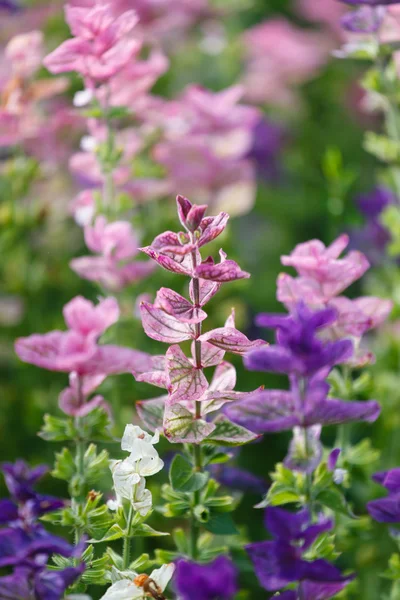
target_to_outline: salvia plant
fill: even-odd
[[[400,468],[398,462],[398,354],[391,360],[388,317],[398,310],[400,227],[398,199],[400,193],[399,42],[399,3],[394,0],[330,0],[332,14],[305,0],[299,3],[301,17],[324,26],[320,31],[300,29],[282,18],[255,25],[242,37],[244,72],[239,83],[216,92],[190,84],[170,98],[158,97],[151,89],[177,60],[173,40],[184,44],[202,30],[201,45],[213,56],[226,46],[224,3],[201,0],[140,1],[70,0],[64,8],[69,37],[46,56],[43,33],[35,30],[15,36],[5,45],[0,98],[0,146],[5,148],[5,210],[0,216],[25,232],[40,226],[49,217],[40,202],[27,211],[21,200],[32,187],[62,171],[66,160],[79,191],[68,207],[91,255],[68,257],[73,273],[96,288],[96,302],[72,292],[62,311],[66,327],[17,338],[14,349],[20,360],[64,377],[64,389],[58,394],[58,409],[47,410],[39,436],[56,449],[49,484],[47,465],[30,466],[24,459],[0,464],[9,497],[0,500],[0,600],[247,600],[258,587],[259,596],[293,600],[353,599],[363,595],[358,569],[363,543],[382,565],[386,600],[400,599]],[[280,311],[257,314],[253,326],[241,332],[241,306],[228,310],[229,289],[248,290],[235,282],[251,277],[227,252],[243,243],[243,230],[258,226],[251,218],[229,235],[228,215],[248,213],[254,205],[257,179],[278,181],[282,173],[275,160],[282,141],[282,129],[268,122],[256,104],[287,110],[301,105],[296,84],[311,80],[335,47],[335,58],[362,61],[363,106],[374,115],[363,147],[378,163],[375,188],[358,197],[357,204],[365,219],[364,228],[343,233],[328,245],[317,239],[299,243],[280,259],[285,271],[278,276],[275,292]],[[340,209],[355,176],[332,147],[322,160],[326,184]],[[129,379],[138,396],[149,385],[163,390],[154,398],[137,400],[132,414],[121,409],[119,376]],[[265,530],[246,529],[236,511],[244,497],[245,511],[264,522]],[[260,459],[254,472],[236,464],[244,445]],[[372,293],[357,297],[360,281],[372,264],[377,268],[367,287]],[[18,2],[0,2],[0,13],[8,18],[24,10]],[[70,155],[62,128],[71,128],[81,149]],[[59,95],[71,90],[74,111],[59,108]],[[130,319],[138,334],[128,342],[118,335]],[[280,457],[271,472],[264,465],[264,451]],[[257,382],[237,385],[237,374],[246,372]],[[391,432],[381,456],[374,443]],[[163,350],[148,354],[145,335]],[[64,499],[47,493],[49,485],[63,491]],[[176,194],[176,215],[171,216],[169,199]],[[55,150],[42,157],[42,144]],[[236,57],[236,44],[226,50]],[[371,330],[381,328],[374,341]]]

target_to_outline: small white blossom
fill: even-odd
[[[347,470],[339,468],[337,469],[335,469],[333,475],[333,480],[335,484],[339,485],[343,483],[347,474]]]
[[[173,563],[164,565],[159,569],[154,570],[148,577],[145,575],[139,575],[132,573],[133,578],[125,579],[120,579],[113,583],[101,600],[131,600],[142,599],[146,597],[152,598],[153,596],[145,591],[143,586],[146,582],[151,586],[153,590],[161,594],[166,588],[173,575],[175,567]]]
[[[86,135],[81,138],[80,143],[80,148],[85,152],[92,152],[96,150],[98,143],[95,137],[87,135]]]
[[[73,101],[74,106],[79,108],[85,106],[91,102],[94,96],[93,90],[89,89],[84,89],[86,90],[76,92],[74,96]]]

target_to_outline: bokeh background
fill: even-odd
[[[193,22],[184,35],[166,39],[165,46],[171,68],[156,82],[154,93],[172,99],[189,84],[197,83],[217,92],[238,82],[245,87],[244,102],[258,106],[266,119],[254,134],[254,146],[249,158],[256,173],[254,203],[232,194],[232,206],[224,207],[233,214],[226,235],[212,247],[216,252],[220,245],[253,277],[227,286],[209,306],[210,326],[219,326],[235,306],[239,328],[254,336],[267,335],[253,327],[253,318],[259,311],[283,311],[276,299],[276,278],[281,270],[280,255],[289,253],[296,244],[316,237],[329,244],[339,233],[350,232],[354,247],[360,247],[365,220],[357,206],[357,196],[374,188],[380,168],[362,146],[365,128],[380,130],[380,118],[364,111],[362,89],[358,84],[364,65],[338,59],[332,53],[345,41],[338,22],[344,6],[336,0],[209,0],[214,12]],[[62,307],[77,293],[95,301],[100,292],[96,286],[79,278],[69,267],[70,260],[86,253],[82,232],[71,217],[68,205],[80,186],[67,167],[70,155],[77,151],[84,127],[79,120],[57,132],[57,161],[52,161],[54,139],[42,138],[11,148],[5,144],[0,148],[0,392],[0,457],[8,462],[20,456],[32,463],[52,461],[55,447],[37,436],[45,413],[59,414],[57,396],[66,383],[66,375],[48,372],[18,361],[12,346],[16,337],[63,328]],[[372,600],[384,597],[386,582],[379,576],[394,548],[383,527],[378,532],[345,520],[338,536],[341,566],[359,571],[359,582],[349,587],[342,597]],[[391,421],[353,429],[354,443],[368,435],[393,467],[400,462],[400,444],[396,430],[400,400],[396,371],[400,354],[400,341],[388,330],[377,341],[377,364],[370,369],[374,379],[370,390],[378,400],[391,406]],[[20,1],[14,13],[0,13],[0,94],[4,105],[5,55],[1,52],[12,36],[35,29],[43,30],[49,52],[69,35],[61,1]],[[162,284],[184,291],[184,280],[157,269],[152,276],[118,294],[124,318],[107,333],[107,340],[158,354],[166,349],[145,336],[139,319],[132,317],[137,297],[144,292],[153,295]],[[144,246],[163,230],[177,228],[174,198],[171,194],[149,202],[128,204],[126,213],[140,232]],[[128,375],[108,378],[101,391],[114,407],[116,433],[134,418],[135,401],[153,396],[154,390]],[[262,442],[242,449],[236,464],[269,481],[269,474],[286,453],[288,435],[266,436]],[[380,262],[354,291],[393,292],[399,280],[396,264]],[[250,492],[241,500],[236,520],[251,539],[263,539],[262,512],[252,509],[259,496]],[[287,385],[284,379],[244,371],[240,360],[234,360],[238,370],[238,389],[249,390],[263,384],[269,387]],[[365,515],[365,502],[371,493],[364,468],[355,478],[349,496],[357,514]],[[243,567],[243,579],[252,599],[269,597],[259,587],[239,549],[236,557]],[[267,27],[258,34],[263,60],[252,62],[249,33],[262,24]],[[71,75],[61,106],[71,106],[74,93],[82,87],[78,76]],[[63,496],[67,492],[60,483],[48,478],[44,485]],[[132,160],[132,172],[155,168]],[[334,432],[326,431],[324,439],[328,446],[334,442]],[[42,67],[38,79],[50,76]],[[197,202],[195,180],[191,200]],[[162,444],[165,452],[171,451],[167,443]]]

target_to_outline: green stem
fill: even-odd
[[[129,511],[128,517],[127,524],[126,534],[124,538],[123,551],[123,570],[128,569],[130,562],[130,555],[131,537],[131,533],[132,523],[134,515],[134,510],[131,504]]]
[[[312,486],[313,484],[312,473],[306,472],[306,503],[312,520],[313,514],[313,503]],[[308,438],[307,428],[304,428],[304,442],[305,448],[306,460],[307,462],[310,455],[309,441]]]
[[[74,495],[72,495],[72,505],[74,508],[78,516],[82,505],[85,500],[86,489],[84,455],[85,457],[86,445],[86,441],[81,435],[81,417],[75,417],[75,426],[77,431],[75,463],[76,467],[76,472],[78,484]],[[79,405],[83,404],[84,400],[82,390],[82,382],[80,378],[78,378],[78,397]],[[82,529],[77,526],[75,530],[75,543],[78,544],[83,533]]]

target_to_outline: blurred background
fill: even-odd
[[[380,171],[373,158],[363,150],[364,129],[380,129],[380,118],[366,112],[359,82],[364,65],[335,58],[332,53],[345,41],[339,22],[345,6],[337,0],[232,0],[177,1],[125,0],[124,5],[138,9],[149,44],[170,61],[153,80],[152,93],[165,109],[162,115],[173,129],[191,85],[202,86],[215,93],[235,85],[240,104],[254,110],[244,147],[227,125],[223,131],[224,151],[208,156],[215,134],[212,123],[200,141],[190,129],[172,138],[154,137],[154,128],[140,152],[127,152],[125,167],[129,173],[119,201],[119,212],[133,223],[143,246],[166,229],[178,230],[174,196],[181,192],[197,203],[210,202],[210,212],[226,210],[232,215],[226,234],[209,248],[217,253],[220,246],[250,274],[252,279],[229,284],[209,306],[210,326],[221,326],[234,305],[238,327],[254,338],[267,335],[253,326],[254,316],[261,311],[284,311],[276,299],[276,277],[281,272],[280,255],[290,253],[296,244],[315,237],[328,244],[341,232],[350,232],[352,246],[368,252],[374,265],[361,290],[382,295],[398,287],[400,280],[395,265],[384,260],[385,232],[375,239],[357,198],[373,191]],[[6,47],[14,36],[35,31],[43,32],[39,53],[47,54],[70,35],[63,14],[63,1],[11,1],[0,3],[0,362],[1,374],[0,459],[10,461],[20,456],[32,463],[51,462],[55,447],[37,437],[45,413],[60,414],[56,398],[67,383],[67,375],[48,372],[20,362],[12,349],[16,337],[65,328],[61,308],[78,293],[94,301],[101,292],[96,284],[81,278],[68,266],[72,259],[87,254],[77,212],[71,204],[81,189],[88,185],[84,143],[87,119],[73,105],[74,94],[83,88],[79,77],[71,73],[53,94],[41,92],[53,77],[40,65],[28,81],[15,81]],[[360,573],[360,579],[342,594],[344,598],[383,599],[385,581],[379,577],[393,548],[384,531],[374,540],[371,525],[360,532],[358,522],[344,521],[338,544],[343,553],[338,563]],[[390,467],[400,464],[400,446],[396,432],[400,395],[396,374],[400,352],[400,339],[387,330],[379,339],[371,389],[376,399],[393,406],[391,424],[384,420],[375,426],[353,428],[354,443],[368,434],[373,445],[390,453]],[[185,293],[184,279],[156,269],[148,278],[115,292],[124,317],[106,333],[106,340],[154,353],[164,353],[165,347],[147,338],[135,313],[136,300],[143,292],[152,296],[164,284]],[[127,375],[107,378],[101,393],[113,404],[116,434],[120,435],[124,424],[133,420],[135,401],[155,396],[154,390]],[[236,463],[269,483],[269,472],[285,457],[289,436],[278,434],[243,449]],[[241,501],[237,514],[238,523],[252,539],[263,539],[262,512],[253,509],[261,494],[249,492]],[[259,385],[283,387],[286,379],[244,371],[241,360],[232,359],[238,370],[238,390],[250,390]],[[357,513],[363,515],[369,492],[366,470],[361,468],[349,495]],[[251,591],[249,598],[266,598],[239,551],[237,559],[243,562],[243,582]],[[235,101],[220,97],[221,106],[216,128],[236,110]],[[10,99],[16,86],[23,87],[22,107],[13,113]],[[126,123],[121,118],[120,129],[147,128],[146,118]],[[65,496],[63,485],[47,477],[47,488]],[[334,432],[326,431],[324,441],[333,445]],[[346,551],[357,538],[356,552]],[[144,109],[149,115],[156,110],[152,104]]]

